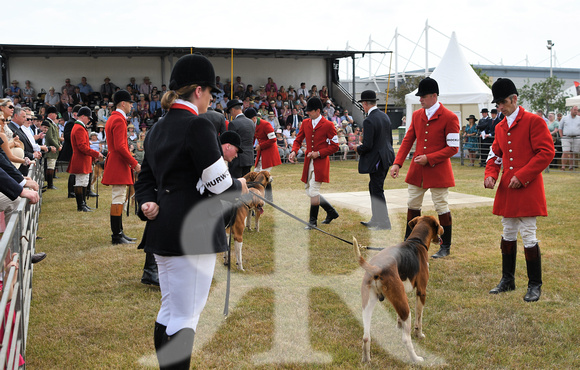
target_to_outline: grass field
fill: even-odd
[[[198,327],[192,364],[197,368],[281,368],[294,369],[413,368],[402,349],[400,334],[396,329],[394,310],[387,304],[377,305],[372,326],[372,364],[361,366],[362,326],[359,289],[363,272],[355,261],[351,246],[319,233],[304,231],[301,224],[266,205],[260,233],[248,232],[244,235],[244,272],[233,271],[229,318],[223,317],[226,271],[218,256],[213,289]],[[430,278],[423,322],[424,340],[413,340],[417,353],[425,358],[425,365],[457,369],[503,368],[580,369],[579,279],[580,253],[580,177],[576,174],[553,171],[544,175],[549,217],[538,219],[538,235],[543,256],[543,292],[539,302],[530,304],[523,301],[527,283],[523,246],[519,242],[516,275],[516,291],[496,296],[487,294],[499,281],[501,270],[499,243],[501,236],[501,218],[492,215],[490,207],[452,209],[454,223],[452,253],[447,259],[430,261]],[[109,214],[110,188],[101,186],[99,208],[93,213],[77,213],[74,200],[66,197],[66,173],[55,182],[58,189],[44,193],[37,249],[48,253],[48,258],[34,268],[33,293],[26,359],[31,369],[129,369],[155,366],[152,332],[160,297],[159,289],[139,284],[145,254],[133,246],[114,246],[110,244]],[[354,236],[364,245],[385,246],[401,241],[406,214],[391,214],[394,230],[370,232],[358,224],[365,217],[345,209],[338,209],[342,216],[324,229],[348,240]],[[273,169],[275,203],[303,218],[307,218],[308,206],[300,178],[302,166],[286,164]],[[331,163],[331,183],[322,185],[322,193],[368,190],[368,176],[358,175],[355,161]],[[461,166],[454,162],[456,185],[453,191],[492,197],[495,192],[483,188],[483,169]],[[124,218],[125,234],[140,238],[144,224],[133,214]],[[396,180],[387,178],[385,189],[405,188],[404,177]],[[438,247],[431,245],[432,254]]]

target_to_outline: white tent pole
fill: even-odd
[[[398,89],[398,28],[396,28],[395,31],[395,77],[395,89]]]
[[[427,18],[425,25],[425,74],[427,75],[429,67],[428,60],[429,47],[428,40],[428,31],[429,27],[428,24],[428,20]]]

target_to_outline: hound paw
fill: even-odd
[[[415,362],[423,362],[424,360],[424,358],[419,356],[417,356],[417,359],[416,357]]]

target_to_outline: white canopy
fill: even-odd
[[[439,64],[432,73],[430,77],[437,80],[440,92],[438,100],[444,104],[476,104],[481,108],[485,107],[489,108],[492,98],[492,94],[491,90],[481,79],[475,72],[464,56],[459,46],[455,32],[453,32],[447,49]],[[412,104],[419,104],[419,97],[415,95],[417,90],[404,96],[407,108],[407,120],[409,121],[413,109]]]
[[[580,96],[574,96],[576,97],[571,97],[566,99],[566,106],[580,106]]]

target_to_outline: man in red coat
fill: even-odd
[[[392,167],[390,173],[393,178],[397,178],[404,161],[415,142],[417,143],[413,158],[405,180],[408,185],[408,205],[407,222],[420,215],[424,194],[429,188],[431,192],[433,203],[438,214],[440,223],[444,230],[440,250],[431,257],[436,258],[441,258],[449,255],[450,251],[452,232],[452,220],[448,205],[448,188],[455,186],[454,178],[450,158],[458,152],[459,142],[459,122],[457,116],[438,102],[439,89],[437,82],[428,76],[420,82],[417,94],[420,98],[422,109],[413,112],[411,124],[403,140]],[[411,230],[407,224],[405,239],[409,236]]]
[[[281,164],[281,160],[278,151],[276,143],[276,135],[272,126],[269,122],[263,121],[257,117],[257,111],[253,108],[248,108],[244,113],[246,117],[252,120],[255,125],[254,141],[258,139],[258,143],[255,148],[257,153],[255,163],[255,167],[254,171],[259,172],[263,170],[270,172],[273,167]]]
[[[131,244],[137,239],[126,236],[123,232],[122,220],[123,206],[125,201],[127,185],[133,185],[134,181],[132,171],[139,172],[141,168],[137,161],[131,154],[128,148],[127,133],[127,116],[131,111],[133,102],[130,94],[124,90],[120,90],[115,93],[113,98],[116,109],[110,116],[107,121],[105,129],[108,149],[108,153],[102,180],[102,184],[107,185],[112,185],[112,201],[110,213],[110,219],[112,234],[112,244]]]
[[[85,203],[87,188],[89,184],[89,176],[92,172],[92,158],[101,160],[104,156],[99,152],[91,149],[89,143],[89,138],[86,125],[90,122],[92,113],[89,107],[81,107],[78,112],[76,120],[71,131],[70,139],[72,150],[72,155],[67,170],[67,172],[74,176],[75,180],[74,187],[74,192],[77,204],[77,211],[90,212],[91,210]]]
[[[306,109],[309,119],[305,119],[293,144],[292,150],[289,156],[289,161],[293,163],[295,162],[297,152],[300,150],[302,141],[306,139],[306,148],[302,178],[301,179],[305,184],[306,193],[310,198],[310,210],[309,225],[305,229],[311,229],[317,226],[317,219],[320,205],[328,213],[322,224],[328,224],[334,219],[340,217],[337,212],[320,194],[320,187],[323,182],[329,182],[329,156],[333,154],[339,150],[338,140],[336,130],[333,123],[322,117],[321,112],[323,108],[321,100],[316,96],[308,100]]]
[[[514,276],[517,250],[517,235],[519,231],[523,241],[529,282],[527,292],[524,297],[524,301],[531,302],[539,300],[542,286],[541,257],[536,232],[536,216],[548,216],[542,172],[551,162],[555,154],[552,137],[543,119],[532,113],[526,111],[517,104],[518,92],[512,80],[499,78],[492,86],[493,102],[505,117],[495,128],[495,139],[487,160],[484,183],[485,188],[493,189],[503,164],[503,174],[496,193],[493,208],[493,214],[502,216],[503,234],[500,246],[502,253],[502,277],[499,284],[489,294],[496,294],[516,289]]]

